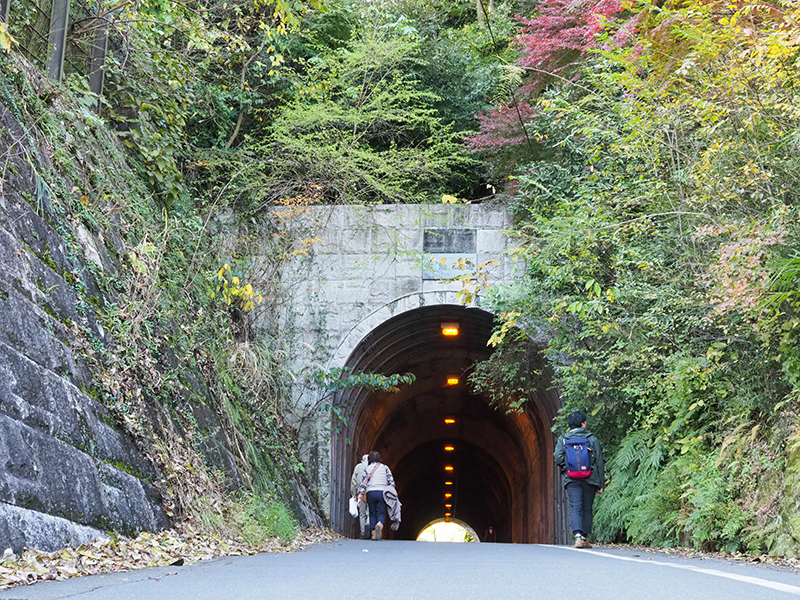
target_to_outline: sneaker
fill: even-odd
[[[380,521],[376,524],[375,531],[375,540],[379,540],[378,541],[382,539],[382,533],[383,525]]]
[[[587,541],[586,538],[579,534],[578,533],[575,537],[574,548],[592,548],[592,544]]]

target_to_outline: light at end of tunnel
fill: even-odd
[[[452,497],[452,493],[445,493],[445,498],[448,499],[446,498],[450,498]]]
[[[454,446],[448,445],[449,446],[445,446],[444,449],[446,451],[454,451]]]
[[[448,323],[441,323],[441,329],[443,336],[453,337],[459,335],[459,323],[450,322]]]
[[[460,381],[458,377],[450,376],[452,377],[448,377],[446,381],[448,386],[458,385]]]
[[[451,481],[445,481],[445,485],[453,485],[453,482]]]
[[[445,424],[449,424],[447,425],[454,424],[456,422],[454,418],[445,418],[444,420]]]
[[[454,467],[448,465],[444,467],[446,471],[451,472],[454,470]]]

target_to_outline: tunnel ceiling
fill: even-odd
[[[482,535],[488,525],[494,525],[499,541],[541,541],[553,531],[547,512],[552,503],[551,453],[552,447],[549,424],[558,402],[543,389],[534,394],[538,400],[521,414],[509,415],[491,408],[484,397],[470,393],[464,382],[474,362],[489,357],[491,349],[486,345],[493,328],[493,315],[481,310],[454,306],[429,306],[406,312],[383,323],[362,340],[346,364],[354,371],[416,374],[416,383],[402,387],[399,393],[369,393],[360,389],[338,394],[337,403],[346,409],[348,418],[332,445],[332,469],[339,472],[332,485],[343,487],[355,462],[368,450],[378,450],[393,471],[403,508],[403,524],[395,537],[413,540],[429,522],[445,515],[445,493],[451,493],[451,516],[465,522]],[[442,336],[441,323],[458,322],[460,331],[457,337]],[[448,376],[460,377],[459,385],[447,386]],[[445,424],[445,418],[455,419],[455,424]],[[331,507],[335,527],[337,512]],[[445,451],[445,445],[454,446],[454,451]],[[445,471],[445,466],[453,466],[453,472]]]

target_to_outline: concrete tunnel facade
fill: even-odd
[[[560,543],[566,539],[564,494],[552,458],[554,438],[550,428],[559,407],[558,394],[545,382],[532,393],[521,413],[509,414],[491,407],[485,397],[470,392],[465,380],[475,362],[491,355],[487,342],[495,325],[493,314],[481,308],[477,297],[467,309],[458,300],[461,283],[447,279],[464,272],[452,266],[462,260],[473,266],[491,261],[492,282],[513,282],[521,268],[504,254],[512,242],[503,232],[512,225],[506,209],[498,205],[382,205],[366,207],[314,207],[298,225],[300,235],[315,241],[308,255],[298,256],[282,273],[283,284],[295,291],[286,320],[298,333],[294,369],[300,374],[308,364],[386,374],[412,372],[416,383],[402,386],[399,393],[370,393],[360,388],[339,392],[331,399],[308,382],[298,381],[296,405],[310,407],[333,402],[345,419],[311,411],[298,426],[301,459],[336,532],[357,538],[357,523],[347,512],[351,472],[363,453],[377,449],[395,475],[403,508],[403,523],[395,538],[415,539],[426,526],[445,516],[445,493],[451,493],[451,519],[467,524],[481,536],[489,524],[495,526],[497,541],[524,543]],[[458,322],[460,335],[449,338],[441,334],[441,323]],[[460,384],[448,386],[445,380],[452,375],[460,377]],[[448,480],[444,466],[454,467]],[[444,418],[456,419],[450,426]]]

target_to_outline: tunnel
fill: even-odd
[[[347,537],[358,537],[358,522],[347,514],[350,476],[361,455],[376,449],[393,472],[402,506],[402,525],[390,535],[395,539],[414,540],[428,524],[444,517],[466,523],[481,536],[490,524],[495,528],[497,542],[530,543],[556,543],[563,535],[563,494],[552,459],[553,445],[552,423],[559,406],[558,394],[547,386],[532,391],[522,411],[510,414],[494,408],[483,395],[471,392],[466,380],[475,362],[486,359],[493,349],[486,344],[494,329],[494,316],[484,310],[453,305],[438,305],[417,307],[389,318],[369,332],[352,351],[345,366],[355,372],[392,373],[414,373],[415,383],[401,386],[399,392],[370,392],[362,388],[340,391],[334,399],[340,415],[334,423],[331,441],[331,526]],[[443,325],[456,325],[458,335],[443,335]]]

